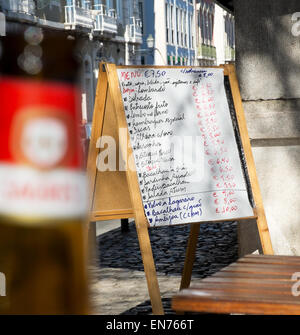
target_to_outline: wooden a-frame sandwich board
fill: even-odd
[[[97,166],[97,157],[100,151],[100,140],[102,136],[112,136],[115,140],[117,153],[121,152],[122,156],[127,162],[132,153],[130,141],[117,72],[117,68],[165,68],[165,66],[117,66],[114,64],[100,63],[99,73],[88,158],[87,169],[90,191],[89,201],[90,205],[90,222],[134,217],[148,288],[153,314],[164,314],[148,230],[149,225],[145,215],[136,172],[129,169],[125,171],[98,171]],[[237,120],[249,176],[255,206],[253,216],[249,217],[256,220],[264,254],[273,254],[273,251],[257,177],[240,94],[234,65],[225,65],[220,67],[224,69],[224,75],[229,77],[230,86],[236,112]],[[200,225],[200,223],[192,223],[190,233],[180,289],[189,287],[191,277]],[[127,141],[119,141],[119,132],[120,128],[127,129]],[[116,165],[118,168],[120,157],[117,157]],[[236,221],[243,220],[247,218],[229,220]]]

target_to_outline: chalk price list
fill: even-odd
[[[230,159],[224,138],[219,123],[215,107],[214,94],[211,83],[204,84],[196,85],[192,87],[199,128],[204,141],[204,151],[209,168],[217,191],[212,192],[212,199],[215,206],[215,212],[218,214],[230,213],[238,210],[237,201],[234,189],[236,187],[235,176],[233,173],[233,167],[230,163]]]
[[[182,199],[173,199],[172,197],[187,193],[188,179],[192,174],[186,166],[172,166],[173,158],[172,150],[167,140],[175,135],[174,128],[179,127],[181,123],[185,121],[185,115],[184,111],[177,113],[170,112],[169,103],[166,98],[166,90],[188,83],[179,79],[170,79],[166,70],[154,70],[150,69],[143,72],[137,71],[123,71],[120,75],[120,81],[126,118],[133,148],[136,166],[138,170],[138,176],[146,213],[150,223],[157,224],[163,223],[172,224],[173,218],[182,220],[194,216],[201,216],[202,212],[201,205],[201,199],[193,196]]]
[[[245,183],[243,179],[239,157],[233,131],[227,102],[224,87],[224,76],[221,69],[156,69],[128,69],[118,69],[119,80],[127,122],[145,213],[151,226],[168,225],[219,219],[231,217],[251,216],[252,211],[248,199]],[[186,162],[194,153],[193,149],[189,150],[184,147],[184,155],[183,164],[177,164],[174,153],[174,138],[182,139],[187,137],[201,139],[201,143],[196,141],[195,151],[205,148],[202,155],[203,163],[199,161],[193,166]],[[206,174],[204,179],[204,170]]]

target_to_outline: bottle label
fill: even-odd
[[[78,90],[69,84],[29,81],[2,77],[0,81],[0,108],[1,112],[0,133],[1,144],[0,149],[0,214],[44,218],[73,218],[86,214],[87,204],[87,195],[85,175],[82,169],[82,157],[79,137]]]

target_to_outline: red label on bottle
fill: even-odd
[[[0,109],[1,113],[0,132],[1,145],[0,150],[0,213],[16,215],[25,215],[43,217],[74,217],[85,213],[86,205],[86,197],[85,180],[82,170],[82,158],[79,137],[78,90],[71,85],[55,83],[19,80],[3,77],[0,81]]]
[[[79,118],[77,109],[79,93],[77,89],[71,85],[55,83],[42,83],[34,81],[18,80],[3,78],[0,81],[0,109],[1,113],[0,132],[1,145],[0,150],[0,161],[31,164],[38,168],[54,168],[58,166],[63,166],[73,168],[77,168],[81,167],[80,143],[78,137],[78,132]]]

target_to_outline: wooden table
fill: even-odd
[[[192,312],[219,313],[226,314],[230,313],[253,314],[281,314],[288,315],[293,314],[300,315],[300,257],[292,256],[256,255],[249,255],[240,259],[211,276],[193,283],[189,288],[181,291],[172,298],[172,307],[175,311],[182,312]]]

